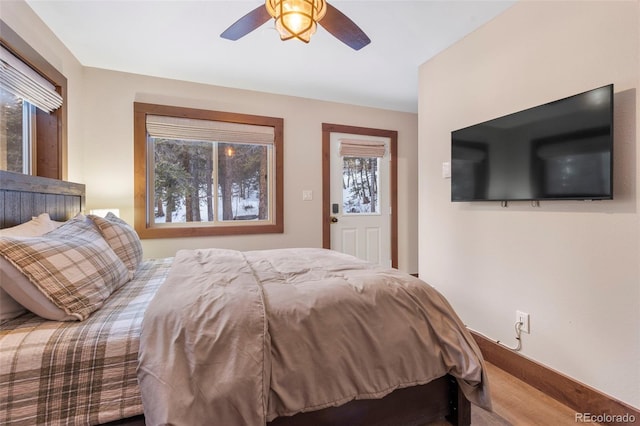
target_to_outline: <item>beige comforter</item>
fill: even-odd
[[[246,252],[217,249],[179,251],[168,277],[149,306],[144,319],[140,346],[138,375],[147,425],[262,425],[276,417],[340,405],[354,399],[380,398],[397,388],[426,383],[447,373],[456,377],[468,399],[482,407],[491,407],[480,351],[448,303],[435,289],[416,278],[396,270],[378,267],[346,255],[324,249],[288,249]]]

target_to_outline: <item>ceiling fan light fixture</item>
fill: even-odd
[[[317,27],[317,22],[323,18],[326,12],[326,0],[266,0],[266,8],[268,12],[275,20],[276,28],[280,35],[281,40],[287,40],[295,38],[307,43],[315,32]]]

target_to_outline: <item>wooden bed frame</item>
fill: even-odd
[[[356,400],[343,405],[287,417],[280,417],[267,424],[270,426],[324,426],[345,424],[350,426],[421,425],[445,419],[454,425],[470,425],[470,403],[464,396],[452,376],[446,375],[427,384],[396,390],[382,399],[370,400]],[[85,186],[81,184],[8,172],[0,170],[0,228],[6,228],[23,223],[43,212],[48,212],[53,220],[62,221],[69,219],[85,209]],[[109,425],[144,425],[144,416],[139,416],[110,423]]]
[[[13,226],[29,221],[32,217],[45,212],[49,213],[52,220],[61,221],[66,221],[85,209],[85,185],[53,179],[26,175],[4,171],[0,171],[0,228],[5,228]]]

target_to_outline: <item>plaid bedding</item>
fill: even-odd
[[[167,275],[172,258],[145,261],[141,264],[135,278],[112,294],[102,307],[83,322],[61,322],[45,320],[33,314],[26,314],[0,325],[0,425],[79,425],[98,424],[142,414],[143,410],[137,378],[138,353],[141,324],[146,307]]]

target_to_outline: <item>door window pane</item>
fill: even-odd
[[[379,165],[380,158],[375,157],[371,158],[365,157],[343,157],[343,214],[379,214],[380,210],[380,202],[378,194],[379,182]]]

